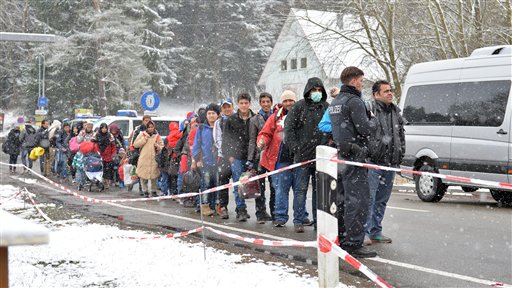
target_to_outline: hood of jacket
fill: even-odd
[[[60,129],[61,125],[61,122],[58,120],[54,120],[49,128],[49,138],[52,138],[55,134],[58,129]]]
[[[309,103],[313,101],[310,98],[310,91],[315,87],[321,87],[322,89],[322,97],[321,101],[326,101],[327,99],[327,93],[321,79],[316,77],[314,77],[309,79],[305,87],[303,95],[304,99]]]

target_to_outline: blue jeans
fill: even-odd
[[[161,170],[159,181],[160,185],[159,186],[163,195],[169,195],[168,179],[169,175],[166,172],[162,171]]]
[[[366,226],[366,232],[371,238],[381,236],[382,232],[382,221],[384,217],[386,206],[391,194],[395,173],[394,171],[387,171],[376,169],[369,169],[368,174],[368,178],[370,194],[370,199],[368,215]]]
[[[275,216],[275,221],[283,221],[287,222],[289,218],[288,210],[289,200],[289,191],[291,187],[293,189],[294,197],[293,205],[294,213],[294,223],[302,223],[302,219],[299,214],[297,209],[298,205],[296,194],[298,190],[298,183],[297,178],[293,170],[287,170],[280,173],[273,175],[273,182],[275,186],[276,190]],[[290,163],[276,163],[276,170],[290,165]]]
[[[201,191],[204,191],[208,189],[213,188],[217,186],[217,166],[204,166],[200,171],[202,179],[201,186],[202,184]],[[214,192],[202,195],[201,204],[209,204],[210,208],[215,209],[216,200],[217,192]]]
[[[67,176],[67,161],[68,161],[66,152],[58,151],[56,152],[55,163],[56,168],[55,170],[61,177],[62,178],[66,178]]]
[[[231,162],[232,177],[234,182],[239,181],[239,179],[242,173],[246,171],[245,162],[247,162],[242,160],[236,159],[235,158],[232,164]],[[245,209],[247,207],[244,199],[239,195],[238,190],[238,186],[235,186],[233,191],[235,196],[236,210]]]
[[[309,165],[294,168],[294,172],[297,178],[298,188],[294,195],[294,207],[296,202],[297,204],[296,212],[295,210],[293,214],[298,213],[297,217],[293,217],[297,219],[297,222],[294,218],[294,224],[303,224],[303,220],[305,220],[308,216],[306,209],[306,205],[307,193],[309,185],[309,181],[311,177],[312,191],[312,200],[313,220],[316,224],[317,213],[316,194],[316,174],[315,176],[316,169],[314,166],[310,167]]]
[[[33,161],[31,160],[29,156],[32,149],[30,148],[24,148],[23,150],[22,148],[21,157],[22,163],[29,168],[32,169],[33,165]],[[27,162],[28,160],[28,164]]]
[[[177,178],[177,194],[181,194],[181,189],[182,179],[182,175],[179,171],[178,173]]]

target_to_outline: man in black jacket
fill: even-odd
[[[47,165],[49,167],[46,163],[51,160],[50,159],[50,148],[49,129],[48,131],[49,126],[49,122],[47,119],[43,119],[41,123],[41,127],[37,130],[36,134],[36,138],[35,142],[38,144],[36,145],[45,149],[45,152],[42,157],[38,158],[40,159],[40,169],[44,176],[48,176],[49,172],[49,169],[46,169]]]
[[[369,149],[371,162],[383,166],[398,167],[402,160],[405,150],[404,122],[400,114],[400,109],[393,102],[393,95],[390,83],[381,79],[373,84],[372,91],[374,99],[371,106],[374,114],[377,120],[377,129],[370,141]],[[372,243],[391,243],[392,239],[382,234],[382,223],[387,203],[390,197],[395,175],[395,172],[375,169],[368,170],[368,177],[370,193],[370,202],[367,223],[366,232]]]
[[[361,97],[364,75],[363,71],[355,67],[347,67],[342,71],[340,79],[343,84],[338,95],[329,106],[329,114],[332,124],[333,139],[338,149],[338,155],[340,159],[359,162],[365,162],[368,155],[368,140],[376,125],[374,119],[370,120],[370,116]],[[363,246],[363,242],[365,233],[364,228],[367,218],[370,195],[368,183],[368,173],[366,168],[348,165],[340,165],[338,177],[338,223],[340,246],[349,253],[356,257],[374,257],[378,254]]]
[[[250,118],[254,116],[254,114],[250,109],[251,96],[247,93],[242,93],[237,96],[238,109],[236,113],[235,113],[227,119],[222,136],[222,150],[223,156],[230,160],[231,166],[233,181],[238,181],[242,173],[246,171],[247,167],[246,166],[248,151],[249,139],[249,128]],[[239,197],[238,187],[234,187],[234,191],[236,206],[236,219],[240,222],[245,222],[250,217],[247,212],[246,208],[246,204],[243,198]]]
[[[285,136],[284,141],[289,147],[294,156],[294,162],[298,163],[316,158],[315,157],[316,146],[326,144],[327,140],[323,134],[318,130],[318,124],[328,106],[327,100],[327,94],[322,81],[318,78],[314,77],[309,79],[305,87],[303,95],[304,98],[296,103],[286,117],[284,125]],[[295,233],[304,233],[304,225],[309,226],[316,222],[316,191],[315,162],[310,164],[298,167],[294,169],[294,177],[297,177],[298,187],[297,191],[294,191],[294,203],[297,203],[298,209],[293,212],[299,214],[294,219]],[[310,177],[312,185],[312,199],[313,221],[309,220],[306,210],[306,196],[309,185]]]

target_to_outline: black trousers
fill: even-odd
[[[217,185],[221,186],[229,183],[230,178],[232,178],[231,164],[228,159],[227,159],[223,157],[219,157],[218,164],[218,174],[217,172],[218,178]],[[218,192],[219,203],[221,207],[225,208],[228,206],[229,202],[229,189],[223,189]]]
[[[268,179],[270,188],[270,196],[269,203],[270,213],[272,217],[273,218],[274,218],[275,212],[275,190],[272,181],[272,177],[267,177],[266,179]],[[265,205],[266,197],[258,197],[256,199],[257,211],[257,215],[260,211],[262,212],[266,210]],[[265,183],[265,179],[261,179],[259,181],[260,186],[260,190],[262,194],[262,196],[264,196],[266,191]],[[261,167],[261,168],[258,172],[257,171],[258,175],[263,174],[269,172],[268,170],[263,167]],[[262,203],[258,203],[262,201],[264,202]]]
[[[346,250],[352,250],[363,246],[365,231],[365,226],[367,219],[370,198],[370,194],[368,180],[368,172],[366,168],[359,167],[341,164],[338,168],[337,203],[338,211],[338,227],[339,231],[340,247]]]

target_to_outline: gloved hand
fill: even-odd
[[[252,170],[254,167],[254,163],[251,161],[247,161],[245,164],[247,170]]]

